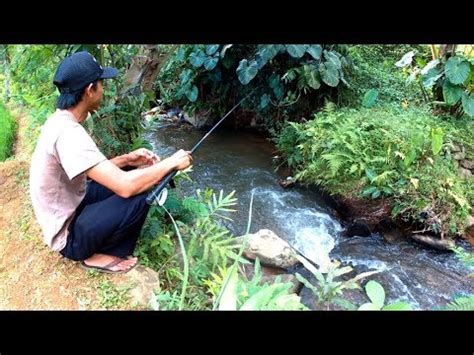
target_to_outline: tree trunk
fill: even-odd
[[[120,96],[123,97],[128,94],[137,95],[141,93],[153,90],[153,84],[163,65],[167,60],[169,56],[173,53],[176,46],[172,46],[170,50],[164,53],[161,46],[157,45],[145,45],[140,48],[138,55],[133,58],[132,63],[130,67],[125,74],[125,81],[123,89]]]
[[[454,55],[456,50],[457,46],[456,44],[444,44],[446,45],[441,45],[440,50],[440,54],[439,56],[446,59]]]

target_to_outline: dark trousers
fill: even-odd
[[[67,258],[78,261],[86,259],[97,253],[112,255],[120,257],[132,255],[139,235],[147,215],[150,206],[145,201],[147,193],[143,193],[129,198],[121,198],[105,187],[93,181],[88,181],[85,198],[78,207],[68,230],[67,244],[60,253]]]

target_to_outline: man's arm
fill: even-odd
[[[127,166],[129,161],[129,154],[123,154],[125,155],[121,155],[109,160],[112,163],[119,168],[121,168]]]
[[[129,171],[124,171],[109,160],[103,161],[85,172],[88,177],[111,190],[118,195],[124,198],[130,197],[140,193],[146,191],[163,179],[167,175],[174,170],[180,170],[184,169],[190,165],[192,161],[191,156],[187,152],[180,150],[172,156],[151,166],[141,169],[137,169]]]

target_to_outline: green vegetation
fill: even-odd
[[[10,156],[13,152],[13,146],[16,130],[17,125],[15,121],[10,113],[6,107],[0,101],[0,161],[3,161]]]
[[[404,302],[397,302],[389,304],[384,306],[385,300],[385,291],[382,285],[376,281],[372,280],[365,285],[365,290],[367,295],[371,302],[366,303],[362,305],[357,309],[362,310],[390,310],[394,311],[407,310],[412,310],[411,306]]]
[[[297,180],[307,185],[319,185],[333,195],[349,198],[389,202],[392,216],[432,234],[452,237],[462,234],[474,203],[474,182],[472,176],[461,175],[460,161],[474,162],[474,64],[471,52],[439,49],[424,45],[369,45],[299,44],[243,45],[227,44],[154,46],[93,44],[89,45],[0,45],[0,96],[5,105],[0,104],[0,161],[11,155],[15,131],[15,123],[6,107],[21,107],[27,111],[28,123],[26,140],[33,150],[41,125],[54,110],[58,93],[51,80],[59,63],[66,55],[87,49],[104,65],[117,67],[120,73],[117,79],[105,82],[104,99],[101,109],[85,122],[85,126],[105,154],[110,157],[146,145],[142,138],[142,113],[161,102],[163,107],[180,106],[190,115],[216,119],[247,94],[253,93],[234,114],[236,126],[248,126],[252,121],[265,130],[274,141]],[[247,279],[241,269],[243,244],[238,244],[221,221],[231,218],[236,199],[233,193],[226,194],[202,187],[194,196],[183,196],[179,189],[172,190],[163,209],[152,205],[135,254],[141,263],[159,272],[162,290],[150,305],[155,309],[173,309],[300,310],[307,309],[296,294],[290,292],[291,284],[277,279],[272,283],[263,283],[260,264],[257,259],[253,278]],[[350,304],[343,296],[346,289],[362,289],[359,282],[375,272],[348,277],[353,269],[334,260],[327,270],[318,269],[302,257],[300,260],[316,280],[315,285],[298,273],[297,278],[314,293],[318,309],[326,309],[335,304],[346,309],[408,309],[405,303],[386,304],[384,287],[373,280],[364,285],[370,302],[363,305]],[[104,308],[119,308],[126,303],[125,290],[117,290],[104,281],[98,291]],[[448,304],[446,309],[472,309],[472,295],[461,295]],[[144,86],[143,58],[153,60],[156,73]],[[472,264],[472,256],[457,248],[456,253],[462,261]],[[177,181],[188,176],[178,174]]]
[[[473,181],[459,176],[453,150],[454,146],[463,146],[470,160],[474,155],[474,121],[467,119],[454,122],[444,121],[424,110],[413,109],[403,110],[389,106],[370,109],[337,109],[332,105],[327,105],[323,112],[316,114],[312,120],[305,123],[289,123],[277,141],[278,147],[284,154],[297,179],[305,183],[321,185],[331,193],[348,197],[373,199],[388,198],[392,203],[392,214],[408,220],[429,221],[427,228],[435,232],[455,234],[463,231],[474,197]]]

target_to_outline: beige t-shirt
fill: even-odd
[[[30,170],[30,195],[37,220],[41,227],[45,243],[57,252],[65,247],[67,239],[68,227],[74,215],[76,209],[85,196],[86,178],[85,171],[107,159],[99,150],[93,140],[76,120],[72,113],[66,110],[58,110],[49,117],[43,126],[33,155]]]

